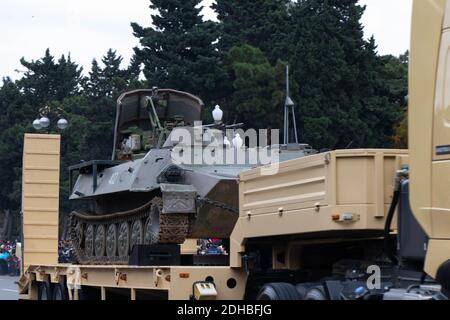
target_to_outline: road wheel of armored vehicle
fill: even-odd
[[[85,252],[86,256],[90,257],[94,256],[94,226],[92,225],[88,225],[86,229],[85,236]]]
[[[83,243],[84,231],[84,227],[82,222],[80,221],[76,223],[75,229],[75,233],[77,241],[77,243],[81,245],[82,241]]]
[[[106,238],[106,253],[108,257],[115,257],[117,253],[117,240],[118,236],[117,235],[118,231],[117,230],[117,226],[114,224],[112,224],[108,226]]]
[[[131,229],[130,249],[131,252],[133,248],[136,244],[137,245],[143,244],[144,238],[144,228],[143,224],[141,220],[137,220],[133,222]]]
[[[130,227],[128,222],[122,222],[119,228],[118,245],[118,251],[119,257],[127,257],[129,253],[130,241]]]
[[[95,240],[94,244],[95,248],[95,256],[98,257],[102,257],[105,255],[106,245],[106,235],[105,226],[103,225],[98,225],[96,229],[95,236]]]

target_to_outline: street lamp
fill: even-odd
[[[63,118],[64,119],[60,119],[57,123],[57,127],[61,130],[65,130],[68,126],[69,124],[67,120]]]
[[[42,126],[40,122],[40,119],[36,119],[35,121],[34,119],[33,126],[36,130],[38,130],[42,129]]]
[[[39,117],[35,120],[33,122],[33,126],[35,130],[48,129],[49,133],[50,132],[50,128],[51,122],[50,117],[55,114],[55,117],[59,119],[57,122],[57,128],[60,130],[65,130],[69,125],[68,121],[61,114],[65,112],[60,108],[56,108],[52,109],[52,108],[48,106],[44,106],[46,107],[40,109],[39,112]]]

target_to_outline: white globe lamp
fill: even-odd
[[[50,119],[48,117],[44,116],[39,120],[42,127],[43,128],[48,128],[50,125]]]
[[[69,125],[67,120],[65,119],[60,119],[57,123],[57,127],[61,130],[65,130],[68,126]]]
[[[42,129],[42,127],[41,123],[39,119],[35,119],[37,120],[34,120],[33,125],[34,129],[38,130]]]

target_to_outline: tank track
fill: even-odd
[[[130,211],[105,215],[92,215],[76,212],[72,212],[69,216],[70,238],[74,251],[75,263],[86,265],[127,265],[131,254],[131,227],[135,222],[140,221],[144,228],[140,244],[182,244],[187,239],[189,228],[189,214],[163,214],[162,209],[163,203],[161,198],[155,198],[142,207]],[[116,234],[115,256],[107,256],[106,251],[100,255],[96,255],[95,250],[95,234],[99,226],[104,226],[106,231],[110,225],[114,225],[120,227],[125,221],[129,227],[128,242],[130,245],[125,256],[118,256],[119,230]],[[87,255],[85,249],[86,235],[86,231],[89,226],[92,226],[94,231],[93,235],[94,255]],[[152,210],[158,210],[159,214],[155,217],[159,219],[159,232],[147,236],[147,223],[151,223],[155,218],[152,214]],[[108,246],[107,241],[109,241],[105,235],[105,248]],[[79,228],[76,227],[81,225],[81,233]],[[146,241],[147,237],[152,240]]]

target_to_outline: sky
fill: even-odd
[[[133,0],[129,1],[115,0],[78,0],[74,1],[48,0],[0,0],[0,77],[8,76],[14,79],[20,78],[24,70],[20,63],[22,56],[27,60],[38,59],[43,56],[46,48],[50,48],[51,53],[57,57],[70,53],[72,59],[84,67],[85,71],[89,71],[93,57],[99,59],[111,48],[116,49],[124,58],[124,64],[128,62],[138,41],[132,34],[130,22],[136,22],[144,26],[151,26],[150,0]],[[409,47],[412,0],[359,0],[368,7],[362,21],[365,28],[365,37],[374,36],[378,45],[378,54],[391,54],[398,55],[405,52]],[[209,7],[213,0],[205,0],[203,14],[210,19],[214,19],[214,13]]]

